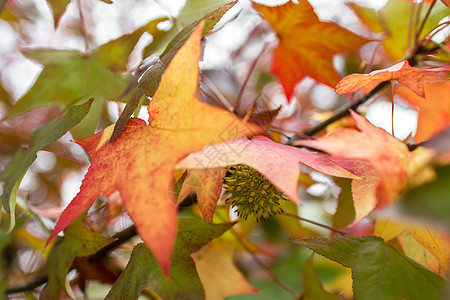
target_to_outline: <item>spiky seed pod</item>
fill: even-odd
[[[238,217],[246,220],[250,214],[255,216],[258,222],[261,221],[267,221],[270,216],[283,212],[280,204],[280,200],[288,200],[288,197],[280,191],[265,177],[257,171],[246,165],[240,164],[229,168],[229,176],[224,177],[225,188],[225,192],[231,194],[231,197],[227,199],[225,203],[233,205],[236,209]]]

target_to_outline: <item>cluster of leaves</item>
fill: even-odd
[[[390,0],[379,11],[350,2],[346,8],[358,17],[357,34],[334,22],[321,20],[308,0],[291,1],[274,7],[252,2],[250,7],[238,2],[187,0],[179,15],[158,18],[92,50],[86,19],[91,12],[78,0],[79,27],[86,51],[38,48],[31,44],[20,48],[20,53],[44,67],[27,93],[16,101],[0,86],[2,211],[0,241],[2,275],[0,287],[1,294],[25,294],[28,298],[55,299],[83,295],[87,298],[136,299],[143,294],[152,299],[222,299],[240,294],[239,299],[351,299],[436,299],[449,297],[447,284],[450,250],[450,188],[450,83],[446,75],[449,71],[450,45],[448,34],[448,2]],[[373,106],[389,99],[395,106],[418,111],[417,130],[402,141],[392,134],[370,123],[363,114]],[[199,61],[215,36],[247,18],[255,19],[246,38],[231,55],[232,67],[199,67]],[[36,22],[31,10],[10,1],[1,7],[1,19],[25,39],[28,23]],[[62,212],[61,196],[68,177],[88,164],[67,138],[68,131],[89,156],[90,163],[78,193]],[[48,0],[57,30],[63,30],[65,14],[71,1]],[[355,73],[343,78],[333,65],[334,56],[345,52],[343,74]],[[129,60],[140,50],[144,59],[139,65],[130,68]],[[121,113],[116,123],[112,121],[107,108],[118,107]],[[143,47],[138,42],[144,33],[152,35],[152,41]],[[45,163],[45,152],[55,165],[39,169],[38,163]],[[326,94],[333,107],[324,108],[320,102]],[[155,54],[160,58],[152,64],[145,59]],[[314,193],[314,187],[325,187],[326,192]],[[135,117],[147,111],[148,120]],[[27,176],[32,188],[21,183]],[[318,100],[315,91],[325,91]],[[104,1],[95,5],[117,5]],[[310,250],[320,255],[314,260]]]

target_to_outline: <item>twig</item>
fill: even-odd
[[[40,286],[48,281],[48,280],[47,276],[43,276],[32,280],[23,285],[14,287],[7,288],[5,292],[6,295],[12,294],[23,293],[34,289]]]
[[[338,233],[342,235],[347,235],[349,234],[345,232],[334,228],[330,226],[323,224],[307,219],[301,217],[287,212],[283,212],[280,214],[287,216],[298,219],[302,221],[310,223],[320,227],[322,227],[334,232]]]
[[[355,110],[361,105],[370,99],[381,90],[386,87],[389,83],[389,81],[386,81],[379,84],[371,91],[366,95],[344,107],[339,110],[335,113],[328,119],[320,123],[305,131],[304,134],[308,136],[312,136],[316,134],[320,131],[324,129],[329,125],[335,122],[348,115],[349,115],[349,110]]]
[[[222,94],[212,82],[209,78],[203,75],[202,76],[202,80],[206,85],[214,94],[221,103],[227,110],[232,111],[235,109],[233,107],[229,102]]]
[[[271,279],[292,295],[297,299],[299,298],[299,294],[297,293],[288,286],[275,275],[270,269],[244,242],[232,227],[230,231],[242,247],[251,255],[253,260],[264,270]]]
[[[392,80],[390,81],[391,85],[391,92],[392,96],[391,107],[391,122],[392,132],[392,136],[395,137],[394,130],[394,113],[395,105],[394,101],[395,93],[395,89],[394,80]]]
[[[113,235],[113,238],[116,238],[116,240],[97,251],[97,252],[89,257],[89,262],[91,262],[100,259],[105,256],[108,252],[115,249],[122,244],[126,242],[136,235],[137,234],[136,229],[134,225],[132,225]]]
[[[135,225],[131,225],[133,226],[128,227],[112,236],[112,238],[116,238],[116,240],[97,251],[97,252],[89,257],[90,262],[101,259],[103,257],[110,251],[115,249],[120,245],[126,242],[134,236],[136,235]],[[26,292],[34,289],[40,286],[48,281],[48,276],[42,276],[32,280],[28,282],[23,285],[12,287],[6,288],[5,294],[9,295],[10,294],[14,294]],[[74,269],[72,266],[70,270]]]
[[[436,0],[433,0],[433,1],[430,6],[422,22],[420,27],[415,36],[415,40],[416,44],[422,31],[428,18],[431,13],[431,11],[434,6],[436,2]]]
[[[244,92],[251,75],[253,72],[259,60],[262,55],[266,50],[269,44],[267,43],[266,43],[259,54],[256,58],[251,65],[249,70],[239,91],[236,102],[235,109],[235,111],[239,116],[240,112],[240,107],[242,96]]]
[[[206,96],[212,100],[213,102],[219,106],[221,106],[223,107],[221,108],[226,108],[224,107],[222,105],[222,101],[218,99],[219,98],[214,95],[213,95],[205,90],[205,89],[200,86],[200,88],[199,86],[201,92]]]
[[[286,129],[272,124],[267,122],[262,121],[264,120],[259,120],[251,118],[250,117],[250,121],[259,125],[262,125],[269,129],[269,130],[272,129],[272,128],[281,132],[287,132],[295,135],[304,139],[314,139],[314,138],[297,131]]]
[[[86,165],[90,164],[86,161],[75,158],[75,157],[60,153],[53,150],[42,148],[44,149],[40,149],[40,151],[43,151],[51,153],[56,156],[72,161],[77,163],[81,165]]]

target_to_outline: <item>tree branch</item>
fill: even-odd
[[[348,115],[349,115],[349,110],[356,110],[359,106],[363,104],[370,99],[376,94],[383,89],[389,85],[389,81],[387,81],[379,84],[371,91],[366,95],[353,102],[337,111],[328,119],[306,130],[304,134],[308,136],[312,136],[316,134],[320,131],[324,129],[329,125],[335,122]]]
[[[116,240],[97,251],[97,252],[89,257],[89,263],[102,258],[110,251],[116,249],[120,245],[126,242],[130,239],[136,235],[136,230],[134,224],[128,227],[112,236],[112,238],[116,238]],[[24,284],[19,286],[15,286],[7,288],[5,292],[6,295],[14,294],[27,292],[32,290],[44,284],[48,281],[48,276],[41,276],[30,281]],[[70,270],[74,269],[72,266]]]

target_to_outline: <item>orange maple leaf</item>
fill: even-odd
[[[226,168],[211,168],[207,169],[189,169],[178,196],[177,203],[179,203],[185,199],[193,191],[195,191],[197,195],[197,201],[201,212],[205,220],[211,222],[213,221],[213,217],[216,206],[221,194],[223,178],[226,173]]]
[[[291,1],[283,5],[271,7],[252,2],[253,7],[265,18],[276,33],[279,39],[279,43],[274,52],[272,60],[271,70],[278,78],[289,101],[294,91],[295,86],[303,79],[308,76],[322,83],[334,88],[341,77],[333,67],[333,55],[353,51],[371,40],[353,33],[335,23],[320,21],[313,8],[307,0],[299,0],[297,4]]]
[[[446,67],[441,68],[425,69],[410,66],[408,61],[406,60],[394,65],[388,68],[374,71],[368,74],[351,74],[342,79],[336,86],[336,94],[343,94],[361,91],[368,93],[379,84],[384,81],[395,80],[409,88],[417,94],[424,98],[424,84],[429,83],[444,82],[447,80],[435,74],[441,72],[450,70]]]
[[[404,86],[400,86],[396,89],[396,93],[410,104],[414,106],[418,111],[419,117],[418,115],[417,131],[414,137],[414,142],[421,142],[430,138],[444,129],[450,126],[450,81],[440,82],[441,83],[426,84],[424,89],[425,95],[425,99],[419,96]]]
[[[198,83],[198,60],[201,52],[200,39],[203,25],[199,25],[173,59],[162,78],[158,89],[149,105],[149,125],[143,120],[135,118],[130,119],[123,132],[112,144],[108,143],[113,130],[111,126],[90,137],[75,141],[84,147],[91,159],[92,163],[82,183],[80,191],[64,211],[48,240],[54,237],[92,204],[99,195],[108,196],[118,190],[126,210],[134,222],[138,233],[150,249],[167,276],[169,271],[171,255],[177,231],[177,210],[171,184],[173,168],[176,163],[191,152],[200,150],[205,145],[244,135],[249,135],[261,131],[258,126],[244,123],[232,114],[226,111],[199,101],[195,96]]]
[[[409,154],[408,148],[402,143],[382,129],[374,126],[364,118],[353,111],[350,111],[351,115],[355,122],[357,129],[344,128],[336,130],[327,135],[315,140],[299,141],[295,144],[314,148],[329,153],[332,157],[367,161],[371,168],[365,171],[363,169],[368,167],[360,164],[350,168],[341,162],[338,164],[355,172],[356,175],[363,177],[370,184],[367,190],[363,186],[359,185],[357,195],[353,189],[354,200],[356,198],[367,199],[364,201],[354,201],[356,211],[368,213],[370,208],[381,207],[391,204],[395,197],[405,188],[408,176]],[[376,185],[375,190],[376,202],[375,204],[372,197],[366,193],[372,193],[372,188],[375,181]],[[374,174],[370,174],[370,169],[376,170]],[[360,212],[358,219],[364,215]],[[359,180],[355,178],[355,183]],[[367,201],[371,201],[368,205]]]

